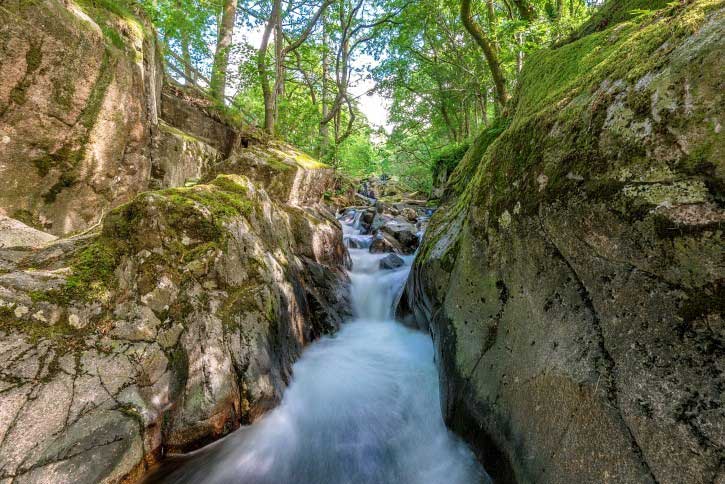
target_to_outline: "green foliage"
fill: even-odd
[[[75,255],[71,263],[71,272],[62,288],[57,290],[43,291],[33,291],[30,295],[33,302],[45,301],[66,306],[74,301],[89,302],[107,302],[109,292],[115,285],[115,272],[120,256],[116,242],[102,237]]]
[[[261,77],[279,78],[275,131],[280,137],[323,160],[353,179],[386,174],[412,190],[430,190],[433,176],[452,171],[467,145],[479,132],[491,128],[503,110],[495,104],[491,71],[480,49],[460,24],[460,0],[362,0],[361,8],[350,12],[348,2],[333,0],[307,38],[283,58],[284,70],[276,71],[274,32],[265,53],[260,74],[258,46],[243,39],[231,48],[234,69],[228,76],[236,92],[230,105],[217,106],[227,117],[241,122],[265,119]],[[529,0],[536,15],[524,18],[509,1],[493,0],[489,10],[486,2],[475,2],[473,17],[495,44],[510,91],[515,91],[522,62],[537,51],[570,37],[593,13],[588,0]],[[181,59],[208,77],[211,67],[221,3],[215,0],[140,0],[170,49],[166,61],[181,71],[186,70]],[[391,133],[374,129],[359,110],[358,100],[351,95],[349,87],[367,77],[375,81],[377,92],[389,98]],[[301,36],[320,2],[283,1],[283,47],[288,47]],[[269,20],[273,1],[240,1],[236,23],[250,31],[262,31]],[[345,45],[358,50],[349,59],[352,68],[347,72],[342,41],[346,32],[339,20],[351,14],[351,29],[365,33]],[[544,91],[530,100],[539,104],[566,87],[555,81],[556,69]],[[329,123],[323,123],[323,112],[333,106],[338,94],[349,97]],[[630,0],[622,9],[622,19],[645,7],[645,2]],[[564,63],[563,78],[576,77],[586,66]]]

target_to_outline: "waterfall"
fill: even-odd
[[[343,218],[344,236],[352,256],[351,289],[355,316],[335,335],[323,338],[308,347],[293,369],[293,378],[280,405],[254,425],[243,428],[185,460],[178,468],[155,481],[171,483],[248,484],[475,484],[491,482],[465,444],[446,429],[441,415],[433,346],[429,336],[407,328],[392,320],[394,308],[408,274],[413,256],[402,256],[405,264],[397,270],[381,270],[378,263],[386,254],[369,254],[370,236],[358,235],[359,212]]]

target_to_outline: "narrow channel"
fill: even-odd
[[[170,472],[151,480],[164,483],[263,484],[475,484],[491,482],[466,445],[445,427],[440,411],[438,381],[432,343],[428,335],[407,328],[393,320],[394,309],[414,256],[403,256],[404,265],[394,270],[380,268],[380,260],[387,255],[369,253],[372,236],[360,235],[357,226],[360,217],[350,211],[341,222],[353,263],[350,273],[354,317],[333,336],[325,337],[311,345],[294,366],[294,377],[280,405],[256,424],[240,429],[224,439],[196,453]]]

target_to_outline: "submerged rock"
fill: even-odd
[[[690,2],[637,21],[596,23],[592,34],[531,57],[522,74],[513,120],[505,130],[487,131],[476,140],[448,181],[445,203],[433,216],[407,284],[399,315],[431,332],[437,348],[443,413],[449,425],[472,443],[497,482],[538,483],[710,483],[722,480],[723,426],[723,273],[723,139],[720,128],[724,100],[722,88],[725,10],[712,2]],[[602,17],[622,2],[610,2]]]
[[[401,215],[408,221],[412,223],[414,223],[417,221],[418,217],[417,213],[414,209],[409,207],[402,208]]]
[[[398,256],[394,254],[389,254],[380,260],[379,265],[380,269],[391,270],[396,269],[404,265],[403,259]]]

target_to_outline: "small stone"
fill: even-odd
[[[157,341],[163,348],[167,349],[172,347],[176,345],[180,336],[184,329],[181,324],[175,324],[170,328],[159,331],[157,338]]]
[[[73,327],[77,329],[82,329],[85,325],[86,324],[81,324],[81,321],[78,315],[74,314],[70,314],[68,318],[68,323]]]
[[[24,316],[29,312],[29,308],[25,306],[21,305],[17,306],[14,312],[15,316],[18,318],[20,318]]]
[[[539,191],[543,191],[546,187],[548,184],[549,179],[548,176],[542,173],[538,176],[537,181],[539,185]]]
[[[37,312],[32,315],[32,317],[38,321],[45,323],[47,323],[47,319],[46,319],[42,310],[38,310]]]
[[[387,270],[391,270],[396,269],[404,265],[404,260],[395,254],[389,254],[379,261],[379,265],[380,269]]]

